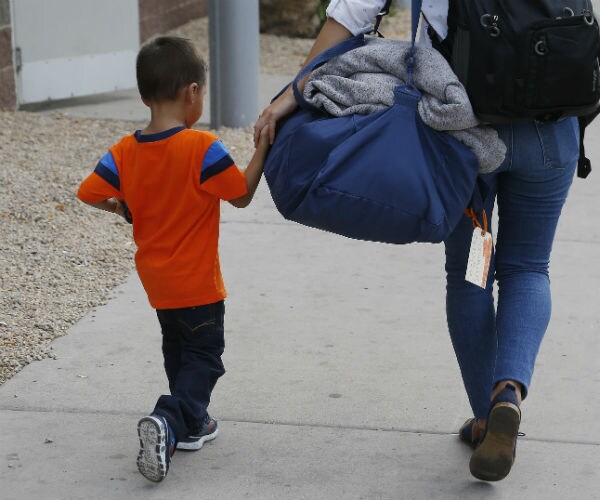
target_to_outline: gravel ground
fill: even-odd
[[[261,72],[268,74],[278,74],[293,75],[300,69],[313,42],[311,39],[289,38],[265,34],[261,34],[260,39],[260,56]],[[170,33],[196,41],[196,46],[208,61],[209,45],[208,21],[206,17],[188,23]],[[396,10],[393,15],[383,19],[380,30],[387,38],[408,39],[410,30],[410,17],[407,11]]]
[[[112,289],[123,281],[134,270],[133,259],[134,248],[130,226],[112,215],[88,208],[74,197],[80,182],[93,168],[106,149],[123,135],[139,128],[140,124],[111,120],[85,120],[68,118],[60,114],[45,115],[23,112],[0,112],[0,385],[30,362],[53,356],[51,340],[62,335],[88,311],[106,302]],[[261,71],[270,74],[292,74],[297,71],[313,41],[261,35]],[[247,164],[252,154],[251,129],[224,129],[218,132],[241,166]],[[200,19],[171,32],[195,40],[202,53],[208,54],[207,19]],[[389,37],[406,38],[408,16],[401,12],[385,21],[383,31]]]

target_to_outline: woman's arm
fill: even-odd
[[[259,141],[260,133],[267,125],[269,128],[269,141],[271,145],[274,140],[276,123],[282,118],[294,111],[297,106],[293,93],[291,85],[286,91],[262,111],[254,127],[254,138],[255,146],[257,146]],[[332,18],[328,18],[318,35],[302,67],[306,66],[314,57],[328,48],[350,37],[353,34],[346,28]],[[303,89],[306,78],[299,83],[300,90]]]

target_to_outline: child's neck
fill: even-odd
[[[176,103],[167,103],[153,104],[150,106],[151,114],[151,119],[146,128],[142,130],[142,134],[149,134],[158,133],[177,127],[185,126],[184,118],[185,114]]]

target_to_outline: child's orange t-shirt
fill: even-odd
[[[133,217],[133,236],[138,248],[135,257],[137,270],[152,307],[159,309],[183,308],[213,303],[223,299],[226,295],[219,264],[218,249],[220,200],[231,200],[247,194],[245,176],[237,167],[222,142],[212,133],[178,127],[156,134],[142,134],[138,131],[123,138],[104,155],[93,172],[82,182],[77,195],[82,201],[94,203],[114,197],[125,201]]]

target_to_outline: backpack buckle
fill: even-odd
[[[488,30],[490,37],[498,37],[500,34],[500,30],[498,26],[499,16],[494,14],[494,15],[486,13],[481,16],[480,20],[481,26]]]
[[[594,23],[595,19],[593,13],[588,10],[585,10],[582,12],[584,21],[590,26],[592,26]]]

